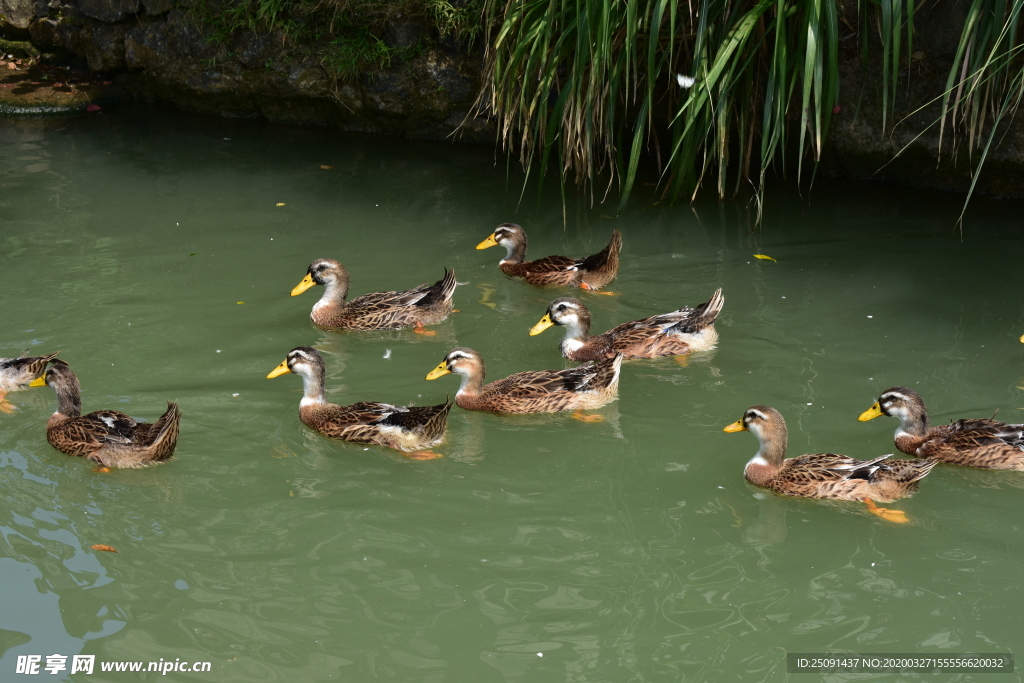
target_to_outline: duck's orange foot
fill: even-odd
[[[869,498],[865,498],[864,501],[869,512],[878,516],[887,521],[895,523],[904,524],[910,521],[904,511],[879,507]]]
[[[11,403],[4,401],[0,398],[0,412],[3,412],[7,414],[13,414],[16,410],[16,406]]]
[[[102,465],[98,465],[93,468],[93,472],[98,473],[109,473],[111,470],[111,468]]]
[[[444,455],[428,450],[420,450],[418,451],[403,453],[404,456],[413,460],[430,460],[442,458]]]
[[[460,309],[455,309],[453,308],[451,312],[454,313],[459,313],[461,312]]]
[[[572,418],[582,422],[591,423],[604,422],[604,416],[597,414],[587,414],[581,409],[573,411]]]
[[[690,363],[689,355],[677,355],[673,357],[677,364],[682,367],[688,367]]]
[[[437,336],[437,331],[427,330],[424,328],[422,323],[418,321],[413,331],[418,334],[426,336]]]
[[[581,282],[579,286],[581,290],[587,291],[593,294],[600,295],[610,296],[614,296],[618,295],[617,293],[605,291],[601,291],[589,285],[585,282]]]

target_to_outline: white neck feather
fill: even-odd
[[[585,342],[579,339],[571,338],[567,337],[563,341],[562,345],[566,350],[571,351],[576,351],[583,347]]]
[[[461,383],[456,395],[461,395],[470,381],[470,375],[462,373],[458,373],[461,378]]]
[[[767,460],[761,455],[760,449],[747,463],[746,467],[755,466],[768,466],[769,464]]]

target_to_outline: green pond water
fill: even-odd
[[[556,185],[520,200],[521,176],[487,147],[389,139],[125,110],[70,120],[0,122],[0,356],[60,351],[82,380],[84,409],[114,408],[152,422],[174,398],[184,413],[175,461],[145,470],[102,472],[47,445],[44,424],[57,403],[48,387],[10,394],[17,411],[0,419],[0,681],[35,679],[15,674],[18,655],[95,655],[95,674],[41,673],[36,678],[81,681],[547,681],[1020,680],[1020,674],[787,674],[786,653],[830,651],[893,653],[1024,652],[1024,539],[1021,520],[1024,474],[937,467],[914,497],[893,505],[912,519],[902,526],[869,515],[863,506],[779,498],[746,484],[741,469],[758,447],[752,435],[721,432],[753,403],[775,406],[789,422],[790,454],[829,451],[865,458],[891,452],[895,420],[856,421],[884,389],[900,383],[920,391],[938,424],[961,416],[1024,420],[1024,379],[1021,203],[975,202],[961,240],[953,225],[962,198],[858,185],[820,185],[805,200],[783,186],[772,191],[757,232],[746,203],[661,207],[645,186],[622,215],[582,199],[564,214]],[[508,417],[453,409],[442,459],[416,463],[388,449],[330,441],[298,422],[299,377],[264,378],[295,345],[315,345],[327,360],[329,400],[435,404],[457,391],[457,378],[423,379],[451,347],[467,345],[483,353],[491,380],[525,369],[561,368],[558,330],[527,336],[552,298],[566,294],[506,279],[497,268],[501,249],[473,250],[498,224],[512,220],[527,228],[531,256],[594,254],[618,227],[625,243],[615,297],[584,295],[600,332],[624,321],[699,303],[721,286],[726,296],[718,349],[679,365],[674,359],[627,363],[618,399],[591,425],[563,415]],[[405,331],[334,334],[313,329],[307,317],[321,290],[287,295],[317,257],[337,258],[350,268],[354,294],[410,287],[457,270],[456,313],[429,338]],[[101,661],[210,661],[210,673],[102,673]],[[90,550],[108,543],[118,554]]]

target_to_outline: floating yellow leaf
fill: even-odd
[[[764,254],[753,254],[754,258],[761,260],[769,260],[774,262],[778,261],[774,258]]]
[[[235,302],[240,305],[244,304],[244,302],[242,301],[237,301],[239,302]]]
[[[286,205],[285,203],[281,202],[280,202],[276,204],[277,207],[281,207]]]
[[[324,170],[330,170],[334,168],[334,166],[328,165],[322,165],[324,164],[320,165],[320,168]]]
[[[113,552],[119,552],[114,548],[105,544],[97,544],[90,546],[91,549],[100,551]]]

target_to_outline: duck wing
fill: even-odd
[[[504,379],[491,383],[484,388],[484,393],[496,393],[517,398],[541,397],[562,392],[577,393],[593,389],[611,371],[615,372],[621,363],[621,356],[617,356],[613,359],[599,362],[589,362],[575,368],[556,371],[527,371],[514,374]]]

